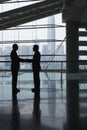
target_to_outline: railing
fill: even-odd
[[[57,70],[61,68],[59,67],[62,61],[64,61],[65,58],[66,60],[66,55],[55,55],[51,54],[53,55],[41,55],[41,64],[40,62],[42,71],[45,71],[46,69],[49,70],[53,70],[56,69],[54,70],[58,69]],[[3,71],[7,70],[10,71],[11,61],[9,56],[7,55],[3,56],[0,56],[0,70]],[[31,71],[32,69],[31,63],[25,62],[21,62],[20,65],[20,69],[21,71],[26,70],[24,71],[28,70]],[[25,59],[32,59],[33,57],[33,55],[21,55],[18,57]],[[49,62],[51,62],[50,63],[47,68],[44,68],[44,64],[48,64]],[[48,60],[50,56],[51,58],[53,56],[56,58],[50,61],[49,60]],[[55,65],[57,65],[59,66],[55,68]]]
[[[50,60],[50,65],[49,63],[48,67],[44,68],[44,64],[48,64],[49,62],[46,58],[51,57],[51,55],[41,55],[41,71],[42,73],[43,71],[50,80],[50,75],[49,77],[48,73],[57,73],[61,74],[61,78],[62,80],[62,75],[67,73],[68,72],[67,69],[66,65],[70,66],[74,68],[76,66],[78,66],[78,72],[73,71],[75,72],[73,73],[77,73],[82,74],[87,72],[87,61],[85,60],[81,61],[83,60],[77,61],[79,62],[73,61],[66,61],[66,55],[54,55],[55,57],[55,59],[51,61]],[[6,76],[4,77],[11,76],[11,64],[10,57],[8,56],[4,56],[2,57],[1,55],[0,60],[0,76]],[[32,73],[32,63],[28,63],[24,62],[22,63],[20,63],[20,69],[19,74],[22,74],[27,72]],[[20,57],[25,58],[23,59],[30,58],[28,59],[32,58],[32,55],[27,56],[29,55],[24,56],[20,55]]]
[[[51,83],[55,81],[56,82],[58,82],[61,89],[62,90],[64,88],[66,80],[80,80],[78,81],[82,83],[80,84],[83,84],[87,82],[87,61],[85,60],[81,61],[83,60],[77,62],[75,61],[70,61],[62,60],[58,60],[58,56],[59,58],[60,56],[64,59],[65,58],[66,60],[66,55],[55,55],[57,60],[52,61],[51,60],[49,65],[45,70],[43,66],[44,64],[50,62],[46,60],[44,60],[44,56],[46,58],[48,56],[52,56],[50,55],[41,55],[41,71],[40,75],[41,73],[41,81],[50,82],[51,82]],[[30,84],[28,83],[33,81],[33,79],[31,75],[33,74],[32,69],[32,63],[28,63],[24,62],[25,63],[20,63],[19,77],[20,81],[19,79],[19,84],[21,84],[21,82],[25,84]],[[4,60],[0,60],[0,83],[2,79],[2,81],[6,79],[6,84],[9,83],[7,84],[11,83],[11,61],[9,60],[10,61],[5,61],[4,58],[8,57],[9,59],[9,56],[3,56],[2,59]],[[69,72],[67,66],[72,67],[77,67],[78,69],[79,70],[75,72],[75,69],[73,72]],[[32,55],[30,56],[21,56],[19,57],[27,58],[31,58],[32,56]],[[73,70],[73,68],[71,69]],[[27,80],[26,78],[27,76]]]
[[[58,55],[53,55],[54,54],[50,55],[41,55],[41,64],[40,62],[41,66],[41,68],[42,70],[40,71],[47,71],[45,70],[50,71],[57,71],[55,70],[60,71],[62,67],[64,71],[66,68],[66,64],[70,64],[69,65],[77,63],[79,66],[79,70],[86,71],[87,67],[87,60],[79,60],[78,62],[76,61],[66,61],[66,57],[65,53],[63,56],[62,54]],[[4,71],[6,70],[10,71],[11,61],[9,56],[7,55],[3,56],[0,56],[0,71]],[[21,62],[20,65],[20,71],[24,71],[22,70],[26,71],[27,70],[32,71],[32,68],[31,63]],[[18,57],[20,57],[24,59],[28,58],[26,59],[30,59],[34,56],[32,55],[21,55]],[[49,62],[51,62],[50,63],[47,68],[44,68],[44,64],[48,64]],[[48,57],[52,57],[52,56],[56,57],[50,61],[48,59],[50,58]]]

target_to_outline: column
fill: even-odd
[[[78,73],[78,24],[74,22],[70,21],[66,23],[66,39],[67,37],[66,46],[66,54],[67,58],[66,58],[68,62],[67,63],[67,78],[68,76],[66,83],[66,95],[67,111],[67,129],[70,130],[75,129],[73,130],[79,129],[79,84],[77,80],[73,80],[69,79],[68,74]]]
[[[67,55],[66,60],[70,62],[67,64],[67,70],[69,73],[74,72],[72,73],[77,72],[78,72],[78,61],[77,63],[78,59],[78,24],[74,22],[69,21],[69,22],[66,23],[66,57]]]

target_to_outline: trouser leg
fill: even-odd
[[[18,70],[17,72],[15,71],[16,72],[12,71],[12,90],[14,93],[17,89],[17,82],[18,74]]]
[[[34,72],[33,77],[34,75],[34,86],[36,90],[40,90],[40,79],[39,72]]]

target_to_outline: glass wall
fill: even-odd
[[[9,56],[12,48],[12,45],[15,43],[17,43],[19,46],[18,54],[23,56],[23,57],[27,55],[33,55],[33,53],[32,48],[34,44],[38,44],[40,49],[41,55],[43,55],[41,59],[42,60],[50,61],[51,60],[65,60],[65,40],[63,43],[63,41],[65,37],[65,24],[62,23],[62,14],[58,14],[56,15],[55,15],[41,19],[31,22],[27,23],[11,28],[9,28],[5,30],[1,30],[0,33],[0,61],[8,61],[10,60]],[[0,4],[0,13],[5,12],[9,10],[11,10],[25,6],[39,2],[43,1],[41,0],[40,1],[34,0],[36,1],[25,0],[21,1],[21,0],[8,0]],[[3,66],[1,63],[1,66],[8,67],[10,63],[3,63]],[[43,62],[42,68],[44,66],[45,66]],[[49,56],[44,56],[46,55],[51,55]],[[64,55],[62,56],[58,56],[59,55]],[[57,56],[53,56],[56,55],[58,55]],[[5,64],[7,65],[5,66],[4,64]]]
[[[12,45],[15,43],[17,43],[19,47],[18,51],[18,55],[23,58],[32,58],[33,52],[33,50],[32,49],[34,44],[38,44],[41,55],[41,68],[47,73],[41,73],[42,76],[41,77],[42,80],[54,80],[55,76],[57,81],[59,78],[60,80],[60,72],[54,75],[51,71],[48,75],[48,72],[46,72],[47,68],[49,70],[58,70],[64,67],[65,67],[65,62],[60,62],[66,60],[66,54],[65,49],[66,51],[65,40],[66,35],[65,32],[66,32],[65,28],[65,24],[62,23],[62,13],[41,19],[27,23],[14,27],[3,30],[0,31],[0,69],[1,71],[0,76],[9,78],[8,82],[12,81],[11,80],[10,78],[11,78],[10,65],[11,67],[10,53],[12,49]],[[0,13],[4,12],[18,8],[28,5],[33,4],[37,2],[44,1],[42,0],[35,1],[27,0],[12,0],[1,3],[0,4]],[[22,79],[22,83],[26,81],[27,84],[27,78],[24,77],[28,77],[30,76],[28,75],[30,74],[26,73],[26,76],[24,76],[24,72],[26,70],[31,70],[31,64],[23,63],[21,63],[20,73],[19,78],[19,80],[21,83],[20,79]],[[32,75],[31,77],[30,81],[32,79]],[[23,75],[21,75],[22,73],[23,73]]]

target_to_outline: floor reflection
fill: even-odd
[[[33,111],[33,118],[37,119],[37,120],[40,125],[41,121],[40,118],[41,114],[40,105],[40,94],[39,93],[35,93],[34,96]]]
[[[18,106],[17,96],[18,95],[14,94],[12,96],[12,124],[11,122],[12,126],[12,130],[19,130],[20,128],[20,114]]]
[[[49,114],[50,116],[55,117],[56,105],[56,87],[54,79],[53,81],[49,81],[48,86],[48,90],[47,88],[48,94],[48,102],[49,106],[48,104]],[[50,89],[50,93],[49,91]]]
[[[62,89],[63,93],[63,99],[62,97],[61,88],[61,84],[56,84],[58,83],[52,80],[53,81],[45,81],[43,82],[43,86],[41,86],[41,90],[40,94],[31,92],[30,89],[21,89],[20,93],[16,95],[12,95],[12,99],[11,101],[10,99],[11,97],[10,97],[6,100],[5,94],[4,93],[3,99],[0,104],[0,129],[3,130],[25,130],[26,127],[26,129],[37,130],[75,130],[79,129],[80,130],[87,130],[87,84],[81,81],[77,80],[67,80],[66,85],[66,89],[64,88]]]
[[[82,86],[82,82],[78,80],[67,80],[67,84],[66,91],[67,92],[66,99],[66,103],[67,101],[66,105],[67,111],[66,110],[67,114],[66,112],[67,116],[67,121],[66,125],[67,124],[66,126],[67,130],[78,130],[76,129],[83,130],[87,130],[87,122],[86,124],[87,118],[87,111],[86,108],[87,110],[87,104],[86,106],[87,102],[87,98],[86,94],[87,92],[84,90],[87,89]],[[83,108],[85,107],[85,109]],[[85,110],[86,110],[85,112],[84,110]],[[84,85],[84,82],[83,83]]]
[[[78,81],[74,80],[76,81],[72,80],[67,80],[67,101],[66,99],[67,103],[67,129],[69,130],[73,130],[74,128],[74,130],[79,128],[80,123],[79,120],[79,85]]]
[[[48,81],[47,88],[45,89],[41,89],[41,93],[32,93],[31,91],[27,91],[28,95],[27,96],[24,90],[20,92],[20,93],[16,95],[13,93],[12,97],[12,101],[11,122],[11,130],[25,130],[25,125],[26,127],[26,129],[36,130],[62,130],[62,121],[63,123],[65,119],[63,119],[60,121],[58,120],[62,118],[60,117],[65,117],[65,116],[61,110],[62,105],[61,98],[61,94],[60,96],[61,90],[60,88],[59,92],[58,89],[56,87],[56,82],[52,80],[53,81]],[[61,105],[57,104],[56,103],[57,100],[60,104],[61,102]],[[59,98],[59,102],[58,100],[57,98]],[[25,97],[29,96],[28,97],[28,98]],[[59,109],[58,111],[56,110]],[[56,92],[58,91],[58,93]],[[32,98],[31,96],[32,94]],[[64,111],[64,108],[63,109]]]

